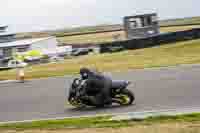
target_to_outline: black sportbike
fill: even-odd
[[[132,82],[126,81],[121,81],[117,80],[119,81],[112,81],[112,86],[111,91],[112,91],[111,95],[112,99],[112,103],[116,103],[120,105],[130,105],[134,102],[135,98],[134,93],[127,89],[127,86]],[[85,80],[84,80],[77,78],[75,79],[74,79],[72,84],[69,90],[68,102],[73,106],[78,108],[82,107],[91,106],[97,106],[95,105],[88,105],[88,101],[87,103],[83,103],[85,102],[81,100],[81,97],[85,95],[85,89],[86,83],[85,85]]]

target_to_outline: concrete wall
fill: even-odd
[[[138,28],[133,30],[129,30],[127,34],[127,38],[130,39],[140,38],[145,37],[149,37],[153,35],[159,34],[159,30],[157,29],[160,29],[156,26],[150,26],[148,27],[142,28]]]

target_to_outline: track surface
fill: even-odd
[[[128,87],[135,93],[136,97],[136,104],[128,107],[113,107],[101,109],[97,109],[93,108],[82,110],[77,110],[73,109],[70,105],[66,105],[67,90],[73,78],[72,77],[52,78],[40,80],[36,80],[28,81],[24,84],[20,83],[0,83],[0,122],[15,121],[27,120],[36,119],[42,119],[58,117],[65,117],[86,115],[101,114],[117,113],[142,111],[151,110],[168,109],[190,107],[198,107],[200,99],[200,66],[191,66],[187,67],[183,67],[169,68],[146,70],[140,70],[124,73],[115,73],[111,75],[115,79],[124,79],[128,80],[133,81],[133,84]]]

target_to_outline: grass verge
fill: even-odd
[[[193,64],[200,63],[200,53],[199,55],[200,47],[200,39],[196,39],[198,40],[187,41],[169,44],[155,47],[136,50],[130,50],[117,53],[108,54],[90,55],[66,60],[60,63],[48,64],[39,65],[28,67],[25,70],[26,78],[28,79],[45,77],[60,76],[71,74],[78,74],[80,67],[95,67],[101,71],[125,71],[135,69],[139,69],[155,67],[172,66],[182,64]],[[2,71],[0,73],[0,80],[15,79],[16,75],[16,70],[12,69],[14,70]]]
[[[142,120],[136,120],[116,121],[112,121],[108,119],[112,117],[110,116],[99,117],[87,118],[75,118],[59,120],[38,121],[33,122],[23,123],[6,124],[0,125],[0,131],[3,130],[21,130],[40,129],[48,129],[46,130],[52,129],[50,130],[54,129],[58,130],[59,129],[63,129],[92,128],[106,128],[104,127],[116,128],[127,127],[141,125],[147,125],[160,124],[164,123],[166,124],[183,122],[185,123],[189,122],[194,123],[199,123],[200,121],[200,113],[193,113],[195,114],[181,115],[173,116],[169,116],[149,117],[149,118]]]

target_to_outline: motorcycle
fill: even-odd
[[[112,103],[115,103],[121,105],[130,105],[134,102],[135,98],[135,97],[134,93],[127,89],[128,85],[129,85],[132,83],[128,81],[119,81],[115,80],[117,81],[112,81],[111,94],[112,99]],[[89,105],[87,101],[87,103],[81,100],[81,97],[85,95],[85,89],[86,85],[85,80],[84,80],[77,78],[75,78],[69,90],[68,102],[73,106],[79,108],[89,106],[96,106],[94,105]]]

